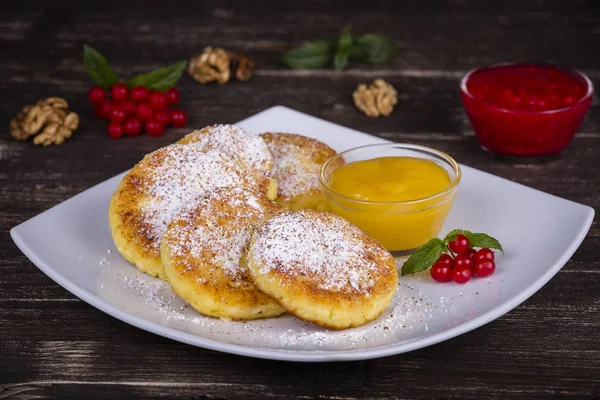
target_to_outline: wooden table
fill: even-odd
[[[595,80],[600,76],[600,12],[594,1],[488,2],[457,0],[426,2],[347,2],[267,1],[263,2],[199,1],[190,4],[113,2],[21,1],[0,6],[0,113],[6,127],[0,141],[0,398],[69,397],[75,398],[160,397],[182,396],[207,399],[300,398],[456,398],[460,399],[587,398],[600,397],[600,228],[597,218],[582,246],[554,279],[521,306],[486,326],[446,342],[407,354],[369,361],[326,364],[304,364],[258,360],[204,350],[159,337],[116,320],[74,297],[45,276],[15,246],[8,235],[9,228],[128,168],[145,154],[180,138],[190,128],[170,129],[162,138],[141,137],[118,141],[106,137],[106,123],[94,118],[86,97],[90,82],[82,69],[82,45],[87,42],[105,54],[120,76],[125,77],[198,54],[208,44],[244,51],[258,62],[258,70],[250,82],[200,86],[187,75],[181,79],[182,105],[189,114],[189,127],[235,122],[277,103],[394,141],[427,145],[448,152],[462,163],[568,199],[600,209],[600,116],[597,98],[573,143],[561,155],[540,161],[503,159],[480,151],[460,102],[457,82],[467,70],[481,65],[517,60],[555,62],[580,68]],[[334,36],[349,22],[356,33],[375,30],[392,36],[402,47],[392,65],[353,64],[343,73],[326,70],[303,72],[289,70],[278,63],[278,54],[290,46],[317,36]],[[81,129],[63,145],[45,149],[9,137],[8,122],[22,106],[51,95],[64,96],[81,116]],[[389,118],[369,119],[355,109],[350,96],[357,84],[382,76],[397,87],[400,101]]]

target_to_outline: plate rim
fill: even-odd
[[[549,268],[524,290],[483,314],[462,324],[432,335],[399,344],[390,344],[368,349],[329,351],[311,350],[288,350],[272,349],[222,342],[178,330],[131,314],[105,301],[96,295],[80,287],[75,283],[55,270],[35,251],[27,243],[19,232],[21,227],[58,206],[118,177],[120,173],[97,184],[79,193],[19,224],[10,230],[11,238],[24,255],[39,269],[64,289],[90,305],[123,322],[154,334],[191,345],[217,351],[249,357],[282,361],[309,362],[354,361],[385,357],[409,352],[435,344],[469,332],[495,320],[518,306],[538,291],[556,275],[572,256],[584,240],[593,222],[595,211],[592,207],[578,203],[514,182],[509,182],[580,206],[585,212],[584,222],[576,236],[572,238],[567,250]],[[375,136],[349,128],[279,105],[271,107],[238,122],[239,123],[259,116],[270,111],[282,110],[291,111],[300,115],[345,128],[369,136]],[[488,174],[500,179],[506,179],[475,169],[481,173]]]

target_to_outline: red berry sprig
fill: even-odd
[[[494,273],[496,268],[495,261],[495,255],[492,249],[503,250],[498,240],[484,233],[475,233],[465,230],[453,230],[443,239],[435,238],[416,250],[404,264],[402,268],[402,275],[411,274],[431,268],[430,275],[436,282],[448,282],[452,280],[460,284],[468,282],[474,275],[480,277],[488,277]]]
[[[430,271],[431,276],[435,281],[442,282],[447,282],[451,280],[461,284],[468,282],[473,275],[481,277],[487,277],[493,274],[495,270],[494,253],[490,248],[483,248],[477,251],[473,248],[469,248],[470,243],[466,236],[459,234],[456,241],[449,241],[448,246],[453,253],[457,253],[454,258],[448,254],[442,254],[433,265]],[[457,242],[461,243],[460,247],[455,246]],[[464,250],[465,243],[467,250]]]
[[[163,134],[166,126],[183,127],[187,122],[187,115],[182,109],[169,110],[169,107],[176,105],[180,98],[180,93],[174,86],[165,92],[157,91],[150,91],[144,86],[135,86],[130,91],[124,83],[118,83],[109,88],[110,99],[107,98],[107,92],[103,88],[98,86],[92,87],[88,93],[88,99],[94,107],[95,115],[99,118],[111,121],[107,129],[109,136],[116,139],[125,136],[136,136],[144,132],[153,137],[159,136]]]

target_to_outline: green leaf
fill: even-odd
[[[474,247],[481,248],[487,248],[499,250],[504,254],[504,251],[499,241],[493,237],[484,233],[475,233],[467,230],[455,229],[450,232],[446,235],[445,242],[451,241],[456,239],[456,234],[462,234],[467,237],[469,241],[469,245],[472,249]]]
[[[402,275],[413,274],[427,269],[433,265],[445,250],[445,245],[443,241],[438,238],[433,238],[424,245],[413,252],[409,259],[402,265]]]
[[[165,91],[174,86],[181,76],[187,65],[187,60],[183,60],[165,67],[155,70],[151,72],[137,75],[126,82],[126,84],[129,88],[136,86],[143,86],[151,90]]]
[[[114,71],[109,65],[106,59],[97,51],[88,45],[84,44],[83,58],[85,71],[96,84],[106,89],[120,81]]]
[[[396,54],[397,48],[393,42],[387,37],[383,35],[373,34],[365,34],[357,37],[354,41],[351,56],[352,59],[363,61],[376,64],[390,61]]]
[[[353,41],[349,25],[348,27],[347,25],[342,32],[338,40],[338,44],[336,52],[334,58],[334,68],[339,71],[344,69],[347,63],[352,51],[352,45]]]
[[[473,233],[467,231],[466,237],[469,239],[470,247],[485,248],[495,249],[500,250],[504,255],[504,251],[499,241],[496,239],[484,233]]]
[[[296,69],[312,69],[324,67],[331,63],[336,45],[336,41],[329,39],[316,39],[296,48],[284,52],[281,56],[281,61],[290,67]]]

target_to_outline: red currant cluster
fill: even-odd
[[[120,138],[124,135],[131,136],[138,136],[144,131],[151,136],[159,136],[163,134],[165,126],[169,124],[176,127],[184,126],[187,121],[187,115],[183,110],[177,109],[169,110],[169,107],[178,103],[180,98],[180,92],[174,87],[165,92],[151,91],[142,86],[135,86],[130,91],[124,83],[117,83],[111,87],[110,92],[111,100],[107,99],[106,90],[98,86],[91,88],[88,94],[89,102],[93,105],[96,116],[102,119],[109,120],[108,135],[115,139]]]
[[[461,234],[456,234],[456,240],[448,241],[448,246],[451,252],[457,254],[454,258],[448,254],[442,254],[436,262],[431,268],[430,272],[433,279],[439,282],[446,282],[453,280],[459,284],[463,284],[469,281],[474,274],[480,277],[487,277],[493,274],[495,270],[494,253],[490,248],[483,248],[477,251],[470,247],[469,241],[467,237]]]

